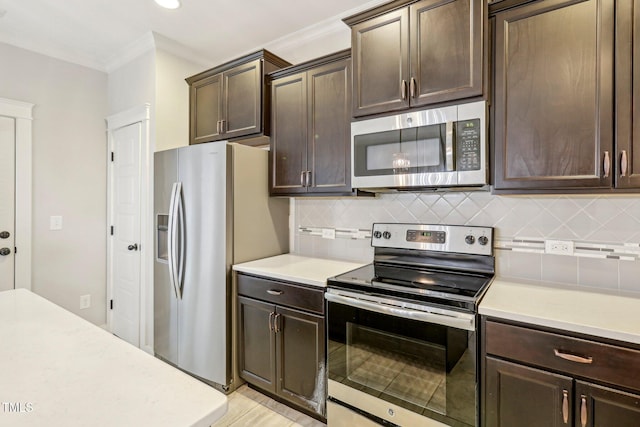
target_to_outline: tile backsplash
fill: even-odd
[[[493,226],[495,230],[495,251],[498,276],[512,279],[635,292],[640,294],[640,195],[594,196],[497,196],[487,192],[472,192],[428,193],[391,193],[378,195],[374,198],[294,199],[294,252],[304,255],[367,262],[372,259],[373,253],[367,232],[374,222],[401,222]],[[575,255],[553,255],[544,253],[544,240],[570,240],[575,246]],[[335,239],[330,232],[322,237],[322,229],[336,230]]]

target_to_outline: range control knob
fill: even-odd
[[[382,237],[382,233],[380,231],[376,231],[373,233],[373,237],[377,239],[378,239]]]
[[[465,242],[470,245],[475,243],[475,237],[472,235],[467,235],[465,238]]]
[[[480,236],[478,239],[478,243],[481,245],[487,245],[487,244],[489,240],[486,236]]]
[[[386,230],[383,234],[383,237],[386,239],[390,239],[391,235],[391,233],[387,231]]]

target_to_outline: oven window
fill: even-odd
[[[476,333],[468,331],[381,314],[336,303],[329,303],[328,322],[328,352],[329,378],[353,388],[449,425],[476,426]]]

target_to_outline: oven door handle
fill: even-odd
[[[338,303],[384,314],[402,318],[432,323],[444,326],[470,331],[475,331],[475,316],[461,313],[453,313],[450,315],[426,312],[422,311],[379,304],[377,303],[330,293],[325,293],[325,299],[330,302]]]

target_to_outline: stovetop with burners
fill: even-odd
[[[455,226],[416,224],[388,224],[374,224],[372,232],[372,242],[375,252],[373,263],[329,279],[328,288],[344,289],[368,294],[391,297],[411,302],[418,301],[474,313],[481,298],[493,279],[495,260],[492,249],[493,239],[493,229],[489,227]]]

